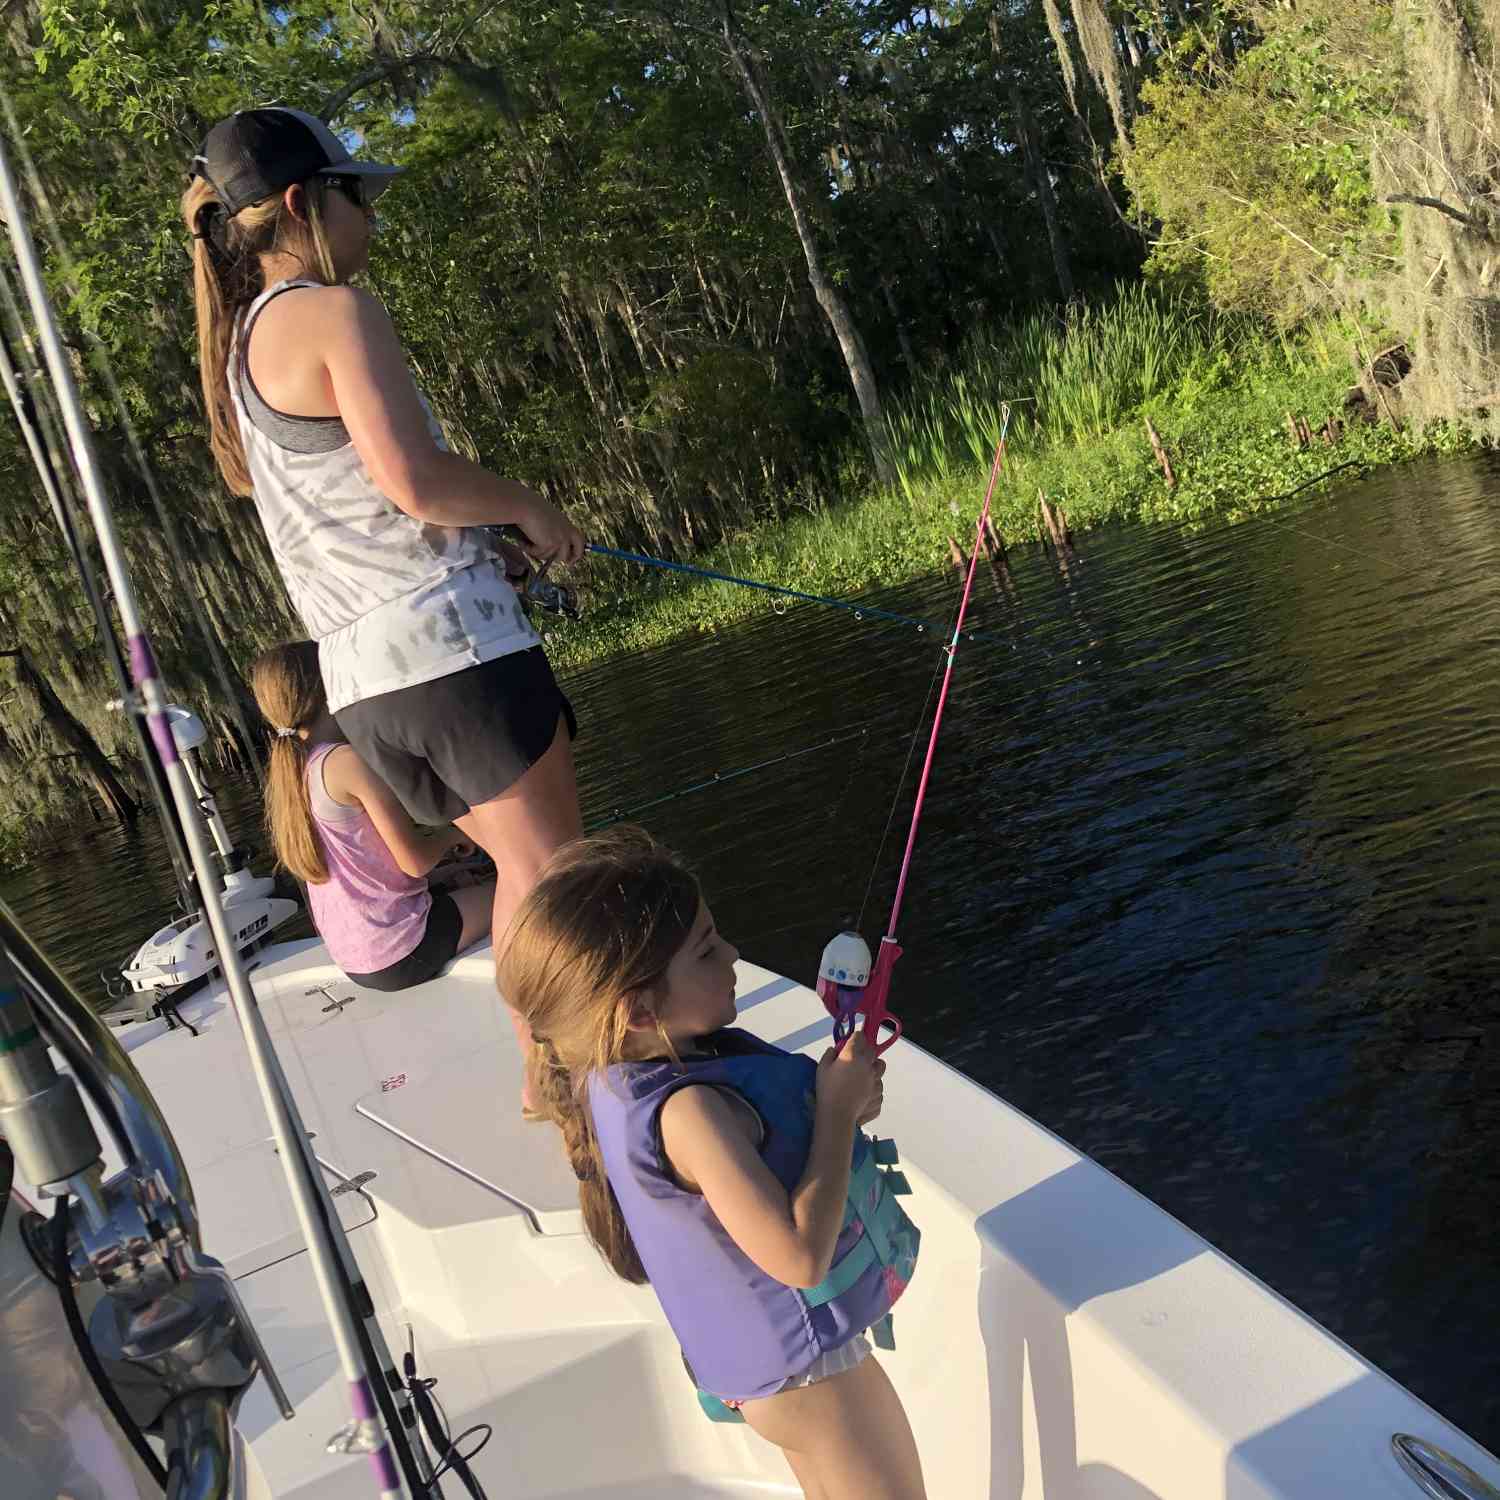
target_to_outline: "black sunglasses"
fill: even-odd
[[[324,182],[341,193],[362,211],[368,211],[369,205],[366,199],[364,181],[361,176],[354,174],[321,174]]]

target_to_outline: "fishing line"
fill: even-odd
[[[617,808],[607,816],[588,825],[584,832],[591,833],[626,820],[632,820],[645,811],[717,785],[721,785],[757,771],[806,756],[857,739],[863,741],[869,733],[869,725],[847,733],[827,738],[800,749],[781,753],[728,772],[715,772],[707,779],[687,785],[639,804],[627,810]]]
[[[916,745],[940,672],[945,669],[950,672],[959,637],[958,628],[968,601],[977,561],[979,543],[976,535],[975,549],[959,600],[955,606],[943,655],[935,664],[921,711],[914,724],[902,770],[874,858],[854,929],[862,932],[864,917],[892,824],[905,787]],[[1009,403],[1002,406],[1003,417],[995,459],[981,515],[980,528],[988,515],[991,496],[1004,459],[1010,418]],[[921,808],[920,794],[907,851],[908,862]],[[906,872],[904,862],[897,899],[898,907]],[[936,742],[937,725],[935,721],[929,755]],[[940,700],[938,712],[940,718],[943,704]]]
[[[870,872],[856,919],[851,926],[853,930],[862,931],[865,914],[889,834],[906,785],[917,742],[944,664],[944,657],[940,654],[934,663],[926,695],[912,725],[906,757],[891,800],[886,821],[870,866]],[[955,604],[949,627],[951,636],[951,621],[957,618],[958,605]]]
[[[846,610],[860,620],[867,618],[916,627],[919,633],[931,632],[935,642],[942,643],[936,622],[887,610],[874,606],[803,591],[689,564],[682,563],[590,542],[585,550],[597,555],[681,575],[686,575],[767,593],[776,596]],[[963,639],[999,644],[1009,644],[1006,638],[982,632],[967,632]]]
[[[1410,573],[1411,569],[1392,558],[1309,532],[1273,516],[1256,514],[1253,519],[1328,547],[1344,551],[1368,561],[1377,562],[1405,575]],[[1265,497],[1250,504],[1260,504],[1284,500],[1344,469],[1362,466],[1360,460],[1350,460],[1318,475],[1284,494]]]
[[[837,829],[841,813],[849,792],[863,763],[869,740],[867,725],[866,730],[860,734],[858,749],[848,761],[842,786],[839,795],[830,806],[826,827],[831,830]]]

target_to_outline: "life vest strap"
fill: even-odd
[[[801,1294],[810,1308],[823,1305],[846,1293],[873,1264],[889,1265],[895,1257],[889,1236],[904,1218],[894,1194],[910,1189],[902,1174],[881,1170],[872,1149],[851,1176],[844,1220],[845,1226],[859,1219],[863,1232],[849,1252],[832,1267],[822,1282]],[[875,1205],[870,1208],[863,1207],[872,1197]],[[899,1179],[899,1185],[890,1181],[894,1177]]]

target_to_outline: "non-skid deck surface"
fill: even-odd
[[[578,1205],[578,1186],[552,1126],[522,1120],[517,1089],[496,1087],[518,1074],[519,1060],[514,1040],[507,1038],[407,1076],[398,1087],[373,1091],[357,1101],[357,1112],[525,1211],[542,1233],[583,1233],[583,1224]]]

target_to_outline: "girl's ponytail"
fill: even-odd
[[[560,1129],[570,1163],[579,1183],[579,1199],[586,1232],[612,1269],[626,1281],[640,1285],[648,1279],[605,1173],[586,1098],[587,1077],[577,1083],[561,1061],[552,1040],[533,1036],[534,1045],[528,1060],[529,1081],[543,1115]]]
[[[326,858],[313,819],[306,782],[306,768],[311,745],[296,731],[308,729],[326,711],[326,698],[319,669],[317,643],[305,641],[274,646],[257,657],[250,668],[251,684],[258,706],[274,732],[266,790],[266,824],[278,861],[302,882],[321,885],[330,878]]]
[[[646,1273],[607,1177],[588,1105],[589,1080],[627,1058],[632,1010],[651,1010],[668,965],[692,931],[702,901],[697,882],[684,866],[639,828],[623,827],[575,841],[556,854],[519,908],[499,949],[498,980],[502,996],[530,1025],[535,1044],[528,1059],[529,1079],[543,1114],[558,1127],[579,1186],[580,1205],[588,1235],[615,1272],[630,1283],[645,1282]]]

